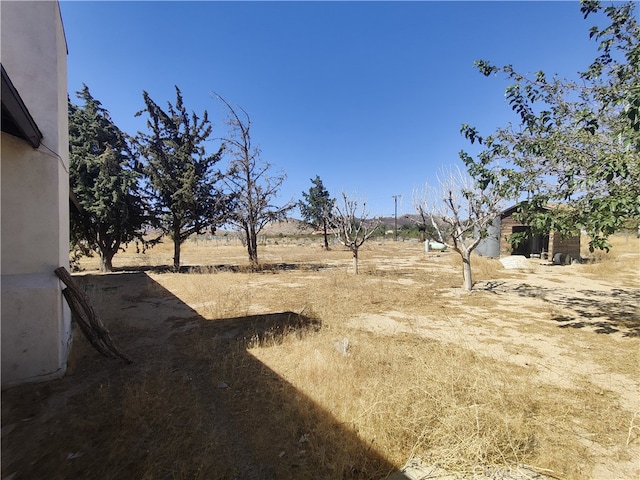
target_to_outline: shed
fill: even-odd
[[[522,255],[526,257],[538,256],[552,259],[556,253],[561,253],[574,258],[580,258],[580,236],[565,237],[558,232],[551,231],[535,235],[531,233],[531,227],[516,220],[514,215],[518,209],[519,205],[515,205],[501,212],[492,224],[488,232],[488,236],[478,246],[476,250],[479,255],[491,257],[514,255]],[[515,233],[525,233],[527,240],[516,245],[512,243],[511,236]],[[541,207],[546,210],[551,210],[551,207]]]
[[[518,204],[501,212],[500,217],[500,256],[511,255],[523,255],[527,257],[536,256],[543,256],[547,255],[549,259],[553,258],[556,253],[562,253],[573,258],[580,258],[580,235],[565,237],[558,232],[552,231],[534,235],[531,232],[531,227],[516,220],[514,215],[518,209]],[[511,235],[515,233],[523,233],[527,234],[527,240],[521,243],[516,246],[511,243]],[[545,210],[551,210],[550,207],[541,207]]]

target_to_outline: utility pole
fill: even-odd
[[[393,195],[392,197],[394,200],[394,241],[398,242],[397,241],[398,237],[397,224],[397,199],[399,195]]]

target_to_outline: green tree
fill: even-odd
[[[330,197],[329,191],[325,188],[320,177],[316,175],[315,179],[310,179],[313,185],[308,192],[302,192],[303,200],[298,203],[303,220],[317,230],[322,229],[324,237],[324,245],[326,250],[329,250],[328,237],[328,230],[331,220],[331,216],[335,203],[335,199]]]
[[[112,258],[123,246],[136,239],[144,242],[145,225],[149,219],[145,214],[145,205],[139,193],[138,182],[140,175],[135,169],[136,159],[132,152],[126,135],[113,123],[107,110],[102,107],[100,102],[91,96],[88,86],[75,94],[83,103],[79,106],[68,103],[69,121],[70,186],[72,202],[70,206],[71,244],[85,253],[97,252],[100,256],[100,271],[112,271]]]
[[[592,15],[604,15],[604,27],[595,26],[589,29],[590,38],[597,41],[600,54],[584,72],[580,72],[578,81],[550,77],[541,71],[529,76],[517,72],[512,66],[496,67],[485,61],[476,61],[476,67],[486,76],[502,74],[514,82],[506,90],[506,98],[519,119],[518,125],[499,129],[492,135],[483,137],[471,126],[463,125],[462,132],[472,143],[477,142],[485,148],[474,158],[462,151],[461,156],[471,173],[482,183],[491,184],[505,196],[517,200],[525,199],[519,210],[520,219],[528,223],[537,231],[555,230],[568,235],[576,235],[582,228],[590,235],[590,249],[609,249],[607,238],[629,220],[640,217],[640,116],[640,33],[634,3],[614,4],[603,8],[598,1],[582,1],[581,10],[585,19]],[[553,206],[548,210],[538,209],[542,205]]]
[[[204,144],[213,131],[205,109],[201,120],[193,111],[190,115],[186,109],[180,89],[176,86],[176,101],[174,106],[169,101],[166,111],[159,107],[151,98],[147,92],[143,91],[145,109],[137,113],[136,117],[146,113],[149,133],[137,132],[136,145],[143,160],[143,170],[147,179],[147,185],[152,207],[164,233],[168,234],[174,243],[173,266],[177,269],[180,265],[181,244],[191,235],[203,233],[206,228],[214,229],[223,222],[229,205],[229,197],[223,192],[222,174],[213,167],[221,160],[222,147],[214,154],[207,154]]]
[[[276,198],[279,190],[286,177],[283,173],[274,176],[270,175],[272,165],[260,159],[260,149],[252,147],[251,130],[251,119],[247,112],[239,106],[237,110],[221,97],[216,97],[223,102],[229,113],[227,124],[229,128],[228,136],[223,140],[231,153],[230,167],[224,179],[233,197],[233,206],[227,220],[241,230],[247,248],[249,260],[253,269],[259,265],[257,236],[267,223],[284,219],[287,213],[295,207],[294,202],[289,202],[282,206],[273,205],[272,201]]]

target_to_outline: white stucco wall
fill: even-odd
[[[61,292],[63,286],[54,273],[55,268],[68,265],[69,252],[68,173],[68,141],[66,44],[58,3],[53,1],[15,2],[3,0],[0,5],[1,62],[43,135],[41,147],[34,149],[25,141],[3,132],[1,138],[1,201],[1,337],[2,385],[52,378],[64,374],[70,344],[70,313]]]

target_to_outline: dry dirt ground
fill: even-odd
[[[610,355],[614,356],[618,344],[629,342],[631,337],[640,337],[640,289],[617,288],[612,282],[581,277],[577,283],[571,268],[549,266],[530,260],[531,270],[519,278],[487,281],[476,284],[474,295],[495,297],[489,306],[466,307],[464,312],[450,315],[445,312],[435,312],[429,315],[406,314],[401,309],[373,315],[364,314],[350,320],[349,325],[379,334],[393,335],[405,332],[463,346],[488,357],[527,367],[535,381],[571,389],[583,388],[588,381],[589,387],[615,393],[619,398],[619,406],[630,413],[630,436],[635,436],[640,426],[640,389],[640,351],[636,350],[635,358],[630,360],[635,366],[635,375],[614,372],[593,355],[595,349],[590,333],[606,335]],[[591,474],[591,478],[608,479],[640,479],[640,449],[637,445],[629,449],[630,457],[626,460],[617,457],[616,453],[585,438],[585,443],[600,456]],[[558,324],[541,325],[535,316],[522,315],[528,311],[536,312],[542,309],[553,309],[552,320]],[[455,290],[446,294],[451,300],[448,309],[456,311],[459,292]],[[557,335],[557,327],[565,329],[581,329],[584,335]]]
[[[264,248],[263,260],[277,266],[278,274],[236,272],[247,289],[292,292],[286,305],[271,306],[256,296],[235,297],[233,309],[241,302],[245,320],[213,322],[207,326],[207,337],[216,339],[215,351],[199,352],[194,336],[196,319],[214,304],[223,304],[225,299],[191,295],[180,286],[186,275],[159,271],[149,259],[143,271],[122,267],[122,271],[105,275],[89,270],[76,276],[114,337],[115,342],[136,361],[130,364],[101,357],[77,334],[67,375],[58,381],[10,388],[2,393],[2,479],[139,478],[201,478],[206,479],[333,478],[322,471],[315,476],[297,475],[295,462],[279,464],[287,448],[280,445],[279,425],[247,425],[226,382],[234,365],[227,360],[237,354],[239,341],[279,331],[321,328],[301,313],[311,300],[309,294],[301,295],[327,276],[350,268],[350,257],[343,252],[321,252],[314,246],[274,246]],[[438,296],[433,311],[416,310],[410,302],[363,310],[345,317],[342,331],[371,332],[378,336],[413,335],[460,346],[487,357],[525,368],[528,381],[571,389],[588,389],[602,395],[603,401],[628,415],[628,430],[614,444],[596,441],[576,426],[572,427],[592,454],[588,478],[607,480],[640,478],[640,317],[639,252],[626,253],[619,274],[599,276],[584,265],[550,266],[531,259],[526,270],[502,272],[494,278],[478,281],[471,296],[448,284],[426,291],[421,286],[421,277],[452,269],[449,255],[425,255],[419,244],[407,244],[389,254],[387,247],[364,251],[361,257],[366,280],[411,294]],[[273,460],[256,453],[247,437],[252,429],[264,429],[277,455]],[[251,356],[238,358],[253,376],[247,387],[259,391],[263,386],[261,378],[273,374]],[[215,271],[234,270],[243,261],[243,251],[235,249]],[[371,452],[369,460],[389,472],[403,466],[390,464],[381,453]],[[170,429],[157,424],[155,407],[172,417]],[[185,254],[186,264],[211,265],[210,260]],[[166,464],[162,475],[147,475],[153,462]],[[286,249],[304,249],[305,268]],[[168,393],[159,388],[159,376],[175,385]],[[184,458],[184,452],[196,452],[197,458]],[[159,405],[148,402],[153,395]],[[353,478],[366,478],[354,471]],[[160,445],[157,436],[167,438]],[[290,395],[303,402],[295,392]]]

